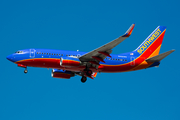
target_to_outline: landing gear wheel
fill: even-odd
[[[24,73],[27,73],[28,72],[26,68],[24,71]]]
[[[92,75],[92,71],[91,70],[87,70],[86,75],[91,76]]]
[[[87,77],[83,76],[82,75],[81,82],[84,83],[85,83],[87,79]]]

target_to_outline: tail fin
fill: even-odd
[[[152,57],[158,55],[160,50],[161,46],[164,36],[166,29],[166,27],[164,26],[158,26],[145,40],[135,51],[134,49],[134,53],[138,56],[139,56],[143,57],[147,59],[147,58]]]

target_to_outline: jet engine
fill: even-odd
[[[73,67],[74,66],[75,67],[80,66],[81,63],[78,58],[74,58],[68,57],[65,59],[64,60],[61,56],[60,61],[60,66],[67,67]]]
[[[51,75],[52,77],[56,78],[69,79],[71,79],[69,78],[75,76],[75,74],[73,72],[64,70],[53,69]]]

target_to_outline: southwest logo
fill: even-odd
[[[159,36],[161,32],[160,29],[157,29],[155,33],[154,31],[154,34],[147,39],[144,43],[137,51],[140,55],[141,54],[145,51],[146,48],[150,46],[155,39]]]

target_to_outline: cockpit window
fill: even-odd
[[[23,51],[16,51],[18,52],[14,52],[19,54],[22,53],[23,53]]]

